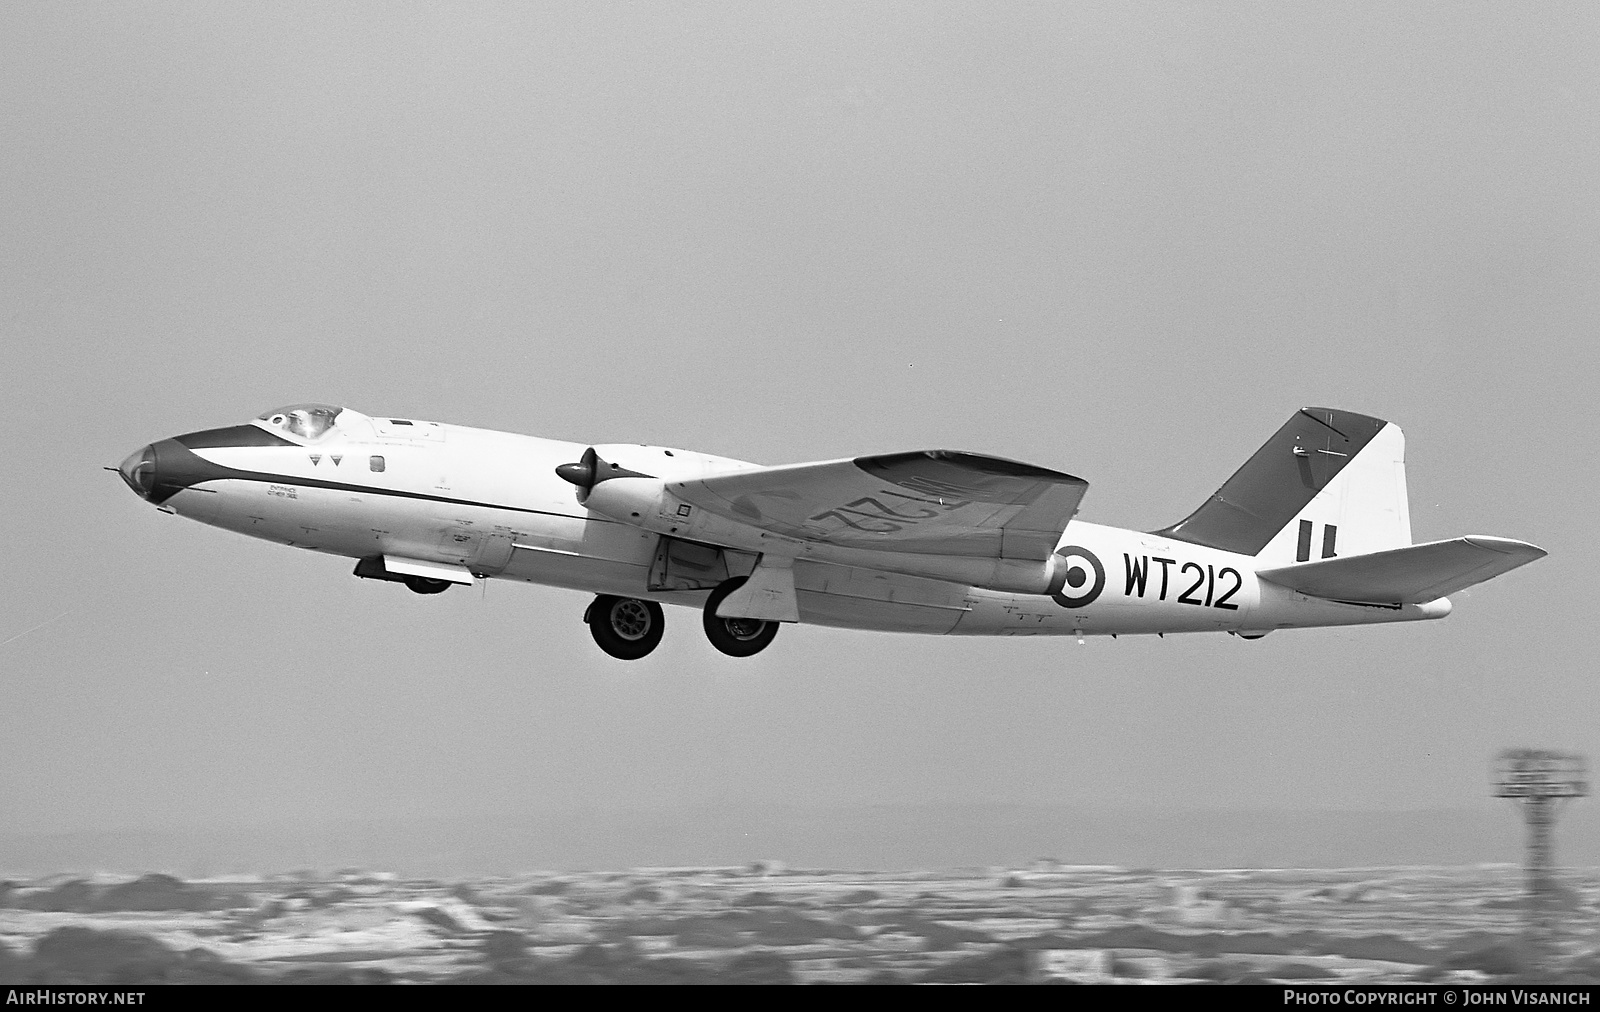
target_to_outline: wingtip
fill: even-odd
[[[1492,536],[1470,535],[1462,539],[1477,547],[1503,554],[1523,557],[1526,561],[1531,562],[1548,555],[1547,551],[1528,542]]]

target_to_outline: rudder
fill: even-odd
[[[1404,437],[1399,427],[1378,418],[1334,409],[1309,407],[1298,411],[1191,516],[1155,534],[1259,558],[1260,564],[1273,566],[1381,551],[1412,544],[1404,467]]]

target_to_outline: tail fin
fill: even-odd
[[[1259,558],[1261,564],[1272,566],[1381,551],[1412,545],[1404,465],[1404,437],[1399,427],[1378,418],[1333,409],[1308,407],[1300,410],[1192,515],[1155,534]]]

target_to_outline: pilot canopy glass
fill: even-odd
[[[269,426],[305,440],[316,440],[323,436],[333,425],[343,409],[337,406],[314,403],[302,403],[275,408],[261,414],[257,418]]]

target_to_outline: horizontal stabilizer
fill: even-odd
[[[1488,580],[1546,555],[1546,551],[1525,542],[1485,536],[1470,536],[1354,556],[1342,557],[1259,571],[1258,578],[1300,593],[1329,600],[1386,605],[1421,604]]]

